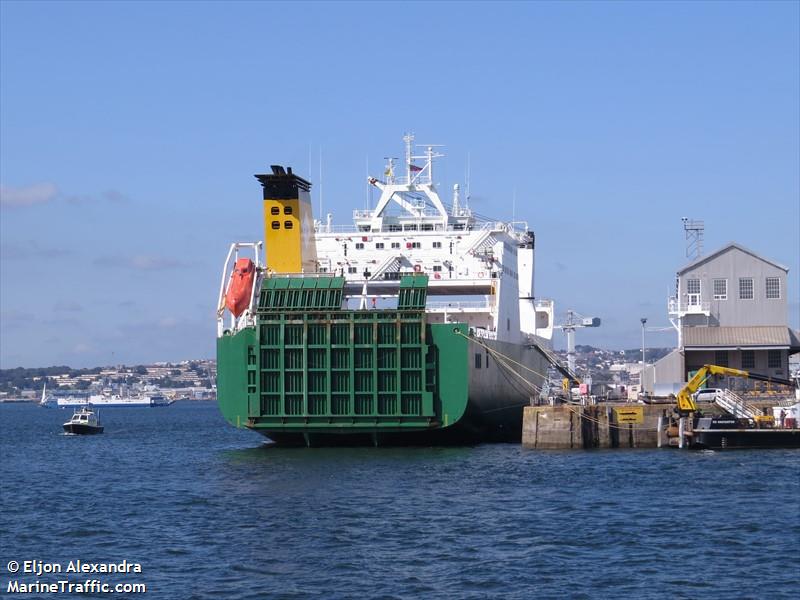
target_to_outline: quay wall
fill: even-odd
[[[522,440],[523,447],[533,449],[653,448],[658,447],[658,427],[659,417],[664,417],[664,424],[672,409],[673,404],[647,405],[615,404],[603,404],[591,406],[563,405],[555,406],[529,406],[524,409]],[[634,407],[641,411],[642,423],[620,423],[616,408],[630,409]],[[661,442],[665,448],[667,444],[665,436]]]

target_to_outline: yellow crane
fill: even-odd
[[[791,386],[796,385],[792,380],[758,374],[743,370],[720,366],[707,364],[700,368],[687,383],[678,393],[676,398],[678,414],[685,415],[697,411],[697,405],[693,396],[711,375],[722,375],[745,378]]]

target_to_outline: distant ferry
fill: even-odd
[[[132,395],[109,394],[105,393],[86,396],[77,396],[57,397],[53,395],[46,395],[46,385],[42,393],[41,406],[51,408],[62,408],[88,406],[103,407],[153,407],[168,406],[173,403],[174,399],[168,398],[159,392],[155,393],[148,392]]]

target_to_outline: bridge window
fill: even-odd
[[[353,274],[357,273],[357,267],[351,266],[349,267],[348,268],[348,272],[349,274]]]
[[[377,243],[376,242],[375,247],[377,249],[383,249],[384,247],[384,243],[379,243],[381,242]]]
[[[440,265],[434,265],[431,269],[435,272],[441,272],[442,270],[442,266]]]
[[[476,369],[480,369],[482,365],[482,358],[480,353],[475,353],[475,367]]]
[[[400,243],[398,242],[395,242],[391,243],[391,248],[394,249],[399,249],[400,247]]]
[[[435,248],[440,248],[442,247],[442,243],[440,242],[433,242],[432,247]]]
[[[356,249],[364,249],[364,244],[362,243],[356,243],[355,246]]]
[[[288,220],[287,219],[284,223],[285,230],[286,229],[291,229],[293,228],[293,224],[292,221]]]
[[[280,222],[278,221],[272,221],[271,226],[272,229],[275,230],[280,229]]]
[[[272,207],[271,207],[270,211],[272,215],[278,215],[280,214],[280,210],[279,207],[275,206],[274,206]]]
[[[292,215],[293,210],[291,206],[285,206],[284,209],[284,215]]]

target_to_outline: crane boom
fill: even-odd
[[[693,397],[693,395],[705,382],[711,375],[725,375],[775,383],[785,385],[794,386],[795,382],[791,380],[777,377],[773,377],[733,368],[707,364],[700,368],[681,390],[678,393],[676,399],[678,412],[682,414],[688,414],[697,410],[697,405]]]

